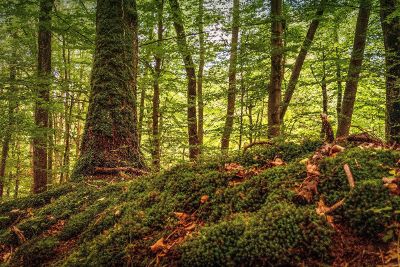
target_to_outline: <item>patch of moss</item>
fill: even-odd
[[[356,187],[349,195],[343,207],[342,213],[343,215],[343,221],[347,223],[357,234],[368,237],[377,237],[381,233],[392,223],[400,220],[400,215],[395,212],[400,210],[400,196],[390,195],[387,188],[385,188],[380,180],[366,180],[358,182]]]
[[[328,249],[330,245],[330,238],[332,231],[323,219],[317,215],[313,209],[305,208],[299,208],[287,202],[277,204],[266,205],[259,211],[253,214],[242,213],[234,217],[231,221],[227,220],[204,228],[199,235],[192,238],[180,247],[183,266],[233,266],[250,265],[254,266],[273,265],[295,265],[300,263],[300,257],[310,257],[326,261],[328,257]]]
[[[41,266],[45,262],[53,258],[56,254],[54,249],[59,243],[58,239],[54,237],[46,237],[42,238],[37,238],[29,241],[20,246],[13,255],[11,259],[10,266],[25,266],[29,267],[34,266]]]
[[[400,157],[400,153],[395,151],[387,150],[376,150],[353,148],[354,149],[349,149],[333,158],[327,158],[322,161],[320,165],[321,174],[320,183],[318,187],[319,192],[326,198],[328,205],[332,205],[347,195],[350,190],[346,175],[343,168],[344,164],[348,164],[354,177],[356,184],[364,180],[374,179],[379,180],[386,176],[390,176],[389,171],[396,166],[396,162]]]

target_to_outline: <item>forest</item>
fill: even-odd
[[[0,0],[0,225],[0,266],[400,266],[400,0]]]

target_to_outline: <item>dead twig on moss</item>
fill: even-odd
[[[352,190],[355,186],[355,183],[354,178],[350,169],[349,165],[346,163],[343,167],[348,180],[349,185]]]

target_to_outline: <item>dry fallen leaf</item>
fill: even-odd
[[[183,221],[184,220],[185,220],[191,216],[187,214],[182,212],[174,212],[174,214],[178,219]]]
[[[201,205],[202,204],[206,203],[209,199],[209,196],[207,195],[203,195],[200,200]]]
[[[161,238],[150,247],[151,251],[155,253],[164,249],[168,247],[167,246],[164,242],[164,238]]]

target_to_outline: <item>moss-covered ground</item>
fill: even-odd
[[[395,150],[350,148],[334,156],[324,158],[320,163],[320,181],[314,203],[300,204],[295,201],[295,189],[307,176],[305,162],[321,144],[317,142],[306,142],[302,144],[287,143],[250,149],[245,154],[223,160],[207,161],[207,163],[181,165],[159,174],[139,177],[130,181],[115,183],[95,180],[64,185],[42,194],[0,204],[0,261],[5,265],[20,266],[207,266],[319,266],[346,264],[351,266],[384,264],[391,247],[398,239],[398,224],[400,216],[400,196],[392,194],[383,186],[382,178],[393,176],[400,158],[400,153]],[[346,202],[329,216],[320,216],[316,211],[316,203],[321,197],[329,207],[344,198]],[[356,185],[354,189],[350,189],[343,167],[347,163],[353,174]]]

